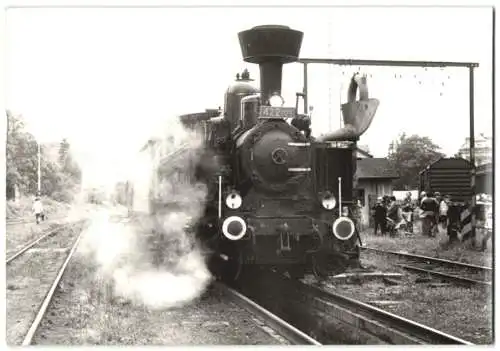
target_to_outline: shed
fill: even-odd
[[[373,226],[372,219],[373,219],[370,215],[370,210],[375,204],[377,198],[386,195],[391,195],[393,190],[392,184],[393,180],[399,177],[396,170],[392,168],[389,162],[386,158],[378,158],[368,157],[366,158],[358,158],[357,163],[356,175],[357,181],[357,186],[354,192],[354,197],[360,200],[362,205],[362,228]]]

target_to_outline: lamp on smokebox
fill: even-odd
[[[283,106],[285,101],[281,95],[278,94],[280,93],[274,92],[269,99],[269,105],[272,107],[281,107]]]

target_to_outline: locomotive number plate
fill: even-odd
[[[268,118],[291,118],[295,117],[295,108],[293,107],[279,107],[265,106],[261,106],[260,108],[260,112],[259,117]]]

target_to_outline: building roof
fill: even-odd
[[[369,158],[373,158],[373,155],[372,155],[361,147],[359,145],[356,149],[356,150],[358,154],[358,156],[360,159],[359,154],[360,154],[364,156]]]
[[[424,169],[419,172],[419,175],[433,168],[444,169],[442,168],[453,169],[466,169],[472,167],[469,161],[463,158],[459,157],[442,157],[427,165]]]
[[[400,178],[396,171],[391,168],[389,162],[386,158],[363,158],[357,160],[357,166],[356,175],[358,179],[369,178],[378,178],[393,179]]]

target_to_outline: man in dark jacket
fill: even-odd
[[[374,213],[373,217],[374,217],[375,226],[374,235],[377,235],[377,231],[380,226],[380,228],[381,234],[384,235],[386,231],[386,220],[387,210],[383,203],[382,202],[382,198],[378,197],[377,202],[373,208]]]
[[[387,216],[395,222],[397,222],[399,221],[398,214],[399,216],[398,210],[399,212],[399,207],[396,202],[396,198],[394,196],[390,196],[392,197],[389,197],[389,204]]]
[[[449,242],[452,242],[458,240],[458,233],[461,229],[460,215],[463,210],[462,204],[455,202],[450,201],[448,205],[447,218],[448,218],[447,229],[447,234],[449,238]]]
[[[430,236],[434,236],[435,232],[437,228],[437,219],[439,208],[439,204],[436,199],[431,192],[428,192],[426,197],[422,200],[421,207],[423,212],[424,220],[424,233]]]

